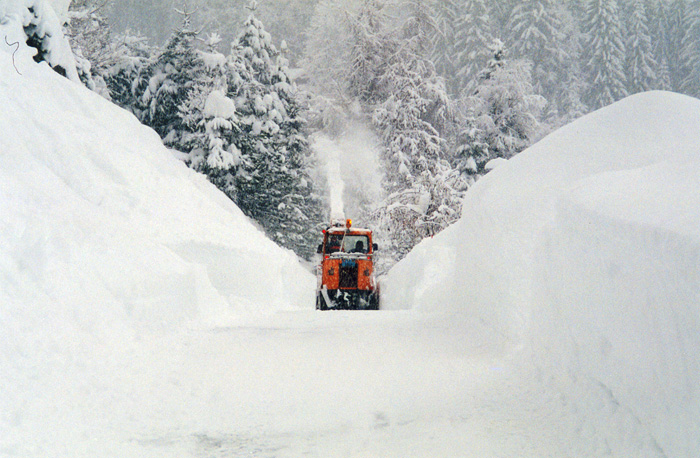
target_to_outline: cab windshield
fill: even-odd
[[[367,253],[369,245],[368,241],[368,237],[365,235],[351,235],[347,234],[349,235],[345,235],[341,251],[348,253]]]
[[[365,254],[368,253],[369,243],[368,236],[364,235],[338,234],[332,234],[328,237],[325,249],[325,254],[330,254],[341,251],[347,253],[361,253]]]

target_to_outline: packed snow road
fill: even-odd
[[[142,406],[143,417],[129,424],[123,438],[131,456],[258,457],[401,457],[540,456],[555,449],[563,456],[572,451],[571,433],[601,435],[602,431],[587,430],[568,405],[565,394],[546,389],[536,375],[513,361],[522,352],[476,322],[462,316],[424,315],[413,312],[327,312],[303,311],[275,314],[253,322],[159,338],[143,346],[153,353],[141,355],[148,383],[131,385],[147,387],[151,392],[124,393],[131,399],[149,399],[151,404]],[[602,456],[595,443],[587,443],[587,449],[576,450],[576,456]],[[172,399],[183,399],[178,410],[168,410]]]

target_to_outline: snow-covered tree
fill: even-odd
[[[587,41],[584,47],[585,53],[584,57],[587,69],[589,85],[584,101],[593,109],[600,108],[627,96],[626,83],[626,77],[624,69],[625,50],[616,0],[589,0],[586,11],[585,30],[588,34]]]
[[[81,79],[87,87],[109,98],[109,92],[103,77],[112,63],[114,46],[111,38],[110,25],[105,15],[105,10],[111,0],[73,0],[70,4],[66,29],[67,36],[70,38],[71,46],[76,56],[76,61]]]
[[[649,31],[653,49],[653,58],[656,65],[654,69],[655,79],[654,88],[662,90],[671,90],[670,72],[668,64],[668,29],[669,23],[668,19],[666,2],[648,0],[645,4],[649,19]]]
[[[627,57],[627,63],[625,67],[627,72],[627,86],[629,94],[650,90],[655,86],[656,77],[654,70],[658,66],[653,59],[653,49],[649,33],[647,13],[645,3],[641,0],[634,0],[628,22],[626,47]]]
[[[27,45],[36,49],[34,60],[38,62],[45,62],[58,73],[76,82],[80,81],[74,56],[69,43],[63,31],[62,22],[65,18],[59,18],[48,0],[28,0],[23,2],[10,2],[4,6],[6,15],[15,14],[21,17]]]
[[[451,79],[455,77],[456,71],[456,65],[455,61],[457,53],[455,36],[457,31],[457,22],[461,14],[457,0],[443,0],[435,3],[435,20],[436,28],[432,34],[432,44],[431,59],[435,65],[437,73],[446,80],[448,87],[451,87]]]
[[[380,235],[390,243],[386,251],[397,260],[405,256],[419,241],[440,231],[457,218],[460,210],[460,192],[450,187],[450,182],[447,178],[451,170],[444,158],[445,142],[440,132],[451,115],[451,104],[442,79],[437,74],[431,61],[425,57],[429,40],[430,18],[416,1],[407,5],[412,12],[404,25],[397,50],[386,63],[386,69],[379,82],[389,95],[374,111],[373,123],[384,144],[384,149],[380,157],[384,172],[383,187],[387,197],[379,206],[374,216],[378,220]]]
[[[393,52],[397,49],[398,44],[394,36],[385,30],[388,19],[384,10],[384,3],[380,0],[364,0],[357,15],[350,18],[353,41],[351,53],[351,66],[348,70],[349,76],[349,90],[352,95],[365,104],[372,105],[387,97],[380,84],[381,77],[385,70],[384,66]]]
[[[314,91],[340,99],[344,98],[348,91],[348,69],[351,63],[351,57],[352,37],[345,7],[332,0],[322,0],[317,4],[312,18],[302,64],[310,78],[310,85]]]
[[[491,159],[498,158],[508,159],[529,146],[537,134],[540,126],[539,117],[546,101],[542,96],[535,94],[531,81],[530,62],[525,60],[507,60],[503,43],[499,40],[495,40],[492,45],[493,57],[479,76],[479,84],[475,92],[463,100],[464,120],[460,141],[459,156],[457,160],[458,168],[470,181],[485,173],[485,166]]]
[[[457,96],[464,90],[472,90],[475,79],[478,73],[484,66],[490,57],[489,46],[493,39],[492,23],[485,0],[465,0],[460,3],[459,15],[455,27],[455,74],[451,85],[452,93]]]
[[[680,92],[682,83],[689,71],[686,61],[683,56],[683,43],[686,33],[689,28],[689,17],[686,0],[673,0],[668,8],[666,42],[666,54],[670,80],[672,90]]]
[[[564,17],[565,12],[558,3],[553,0],[528,0],[519,3],[515,8],[510,18],[510,47],[511,55],[531,60],[532,66],[532,81],[535,91],[546,98],[550,103],[547,116],[557,118],[565,103],[567,77],[571,70],[572,62],[579,56],[573,55],[577,47],[568,42],[567,37],[571,37],[574,31],[564,25],[572,23],[566,21]]]
[[[683,58],[685,65],[689,70],[686,76],[681,82],[680,89],[686,94],[700,98],[700,2],[695,1],[691,6],[691,13],[688,20],[688,25],[683,42],[681,57]]]
[[[489,13],[493,26],[493,33],[494,37],[507,37],[509,33],[508,28],[511,14],[518,4],[520,0],[500,0],[498,1],[488,2]]]
[[[192,13],[188,11],[183,11],[183,21],[180,28],[174,32],[163,50],[145,71],[145,78],[141,86],[136,89],[139,96],[137,107],[140,111],[141,121],[155,130],[161,137],[167,146],[180,150],[184,129],[179,113],[179,108],[189,97],[205,70],[205,64],[200,54],[195,48],[196,33],[191,27],[190,17]]]
[[[316,6],[308,35],[302,65],[308,82],[306,86],[309,102],[309,126],[318,130],[323,129],[327,134],[338,135],[342,133],[348,121],[357,115],[355,99],[349,92],[350,80],[348,70],[351,66],[352,59],[353,37],[350,27],[349,13],[346,5],[332,0],[322,0]]]
[[[102,76],[105,83],[109,99],[116,104],[134,113],[141,119],[139,107],[140,106],[138,88],[147,86],[146,70],[150,67],[153,58],[156,53],[155,49],[148,45],[146,37],[139,35],[134,35],[128,30],[121,34],[114,35],[111,45],[113,51]]]
[[[259,222],[273,240],[307,258],[314,253],[316,233],[323,220],[323,207],[310,173],[314,160],[305,131],[302,108],[296,98],[295,88],[288,75],[288,69],[261,22],[251,14],[233,45],[229,67],[227,95],[234,100],[239,120],[238,127],[240,131],[233,141],[241,156],[236,175],[236,202],[247,215]]]
[[[184,127],[181,143],[182,150],[186,152],[185,161],[192,168],[206,175],[210,181],[235,201],[237,196],[237,192],[235,176],[242,159],[241,154],[235,144],[235,137],[240,134],[239,120],[234,101],[227,97],[227,62],[226,57],[215,51],[218,35],[214,34],[207,39],[206,46],[210,52],[199,52],[206,67],[186,99],[179,107],[179,115]]]

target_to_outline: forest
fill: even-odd
[[[350,135],[359,126],[371,133],[377,144],[380,190],[373,193],[360,173],[345,189],[356,202],[354,219],[377,230],[385,269],[402,258],[422,239],[435,235],[460,217],[462,201],[470,186],[503,159],[509,159],[560,126],[632,94],[652,90],[668,90],[700,98],[700,2],[683,0],[537,0],[488,2],[484,0],[357,0],[340,2],[329,0],[158,2],[75,0],[70,3],[64,26],[82,84],[129,111],[160,135],[165,145],[188,166],[205,175],[277,243],[311,260],[322,228],[329,218],[328,179],[312,143],[321,136],[332,140]],[[39,51],[34,60],[47,59],[47,39],[31,24],[24,29]]]

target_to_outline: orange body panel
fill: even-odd
[[[332,290],[339,289],[339,275],[341,259],[329,259],[323,259],[322,266],[322,286],[326,286],[327,290]],[[374,290],[373,277],[373,264],[370,256],[366,259],[362,259],[356,260],[358,267],[358,271],[357,288],[347,288],[347,289],[370,290]]]
[[[371,291],[375,289],[372,242],[372,234],[371,230],[361,229],[348,230],[342,229],[331,229],[325,235],[323,244],[320,281],[319,289],[324,286],[329,290],[354,290]],[[361,256],[350,256],[345,258],[354,260],[357,264],[357,287],[348,288],[344,287],[340,288],[340,269],[344,256],[336,254],[332,256],[326,253],[326,246],[329,234],[340,235],[344,234],[351,235],[362,235],[367,237],[369,242],[368,253]]]
[[[332,290],[338,289],[339,285],[339,269],[341,261],[340,259],[324,259],[322,266],[323,271],[322,278],[322,285],[326,286],[327,289]]]

